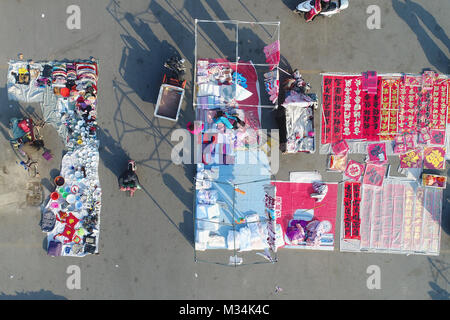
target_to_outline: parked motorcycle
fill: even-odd
[[[119,178],[119,187],[121,191],[129,191],[129,197],[133,197],[134,193],[137,189],[141,189],[140,183],[138,178],[135,172],[136,172],[136,164],[134,160],[129,160],[127,166],[127,171],[124,172]]]
[[[186,71],[186,69],[184,65],[185,60],[174,56],[170,58],[164,63],[165,67],[172,71],[173,75],[171,76],[176,79],[181,83],[184,81],[184,75]]]
[[[308,22],[314,19],[318,14],[329,17],[340,12],[345,9],[349,6],[349,0],[329,0],[325,1],[321,0],[308,0],[300,3],[294,10],[294,12],[300,14],[304,13],[306,21]]]

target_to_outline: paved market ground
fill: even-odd
[[[255,21],[281,21],[281,53],[290,65],[301,69],[315,92],[320,93],[320,71],[360,72],[367,70],[420,73],[425,67],[449,74],[449,56],[450,4],[449,0],[429,1],[386,1],[368,0],[352,1],[349,9],[329,19],[318,19],[309,25],[290,11],[296,1],[282,0],[186,0],[84,1],[18,0],[0,2],[0,73],[0,137],[0,298],[139,299],[320,299],[324,298],[363,299],[410,299],[449,298],[450,264],[449,187],[446,191],[444,207],[440,257],[353,253],[340,253],[338,244],[334,252],[325,252],[280,250],[278,263],[235,268],[195,263],[193,257],[192,186],[193,166],[175,166],[170,160],[172,130],[183,126],[193,118],[191,80],[178,124],[155,118],[153,112],[162,74],[162,63],[172,49],[181,52],[191,68],[194,57],[194,18]],[[83,258],[48,258],[43,248],[44,235],[39,228],[39,209],[26,207],[21,192],[26,180],[25,173],[17,164],[5,138],[8,119],[36,107],[8,102],[5,85],[8,59],[16,57],[18,52],[36,60],[85,58],[93,55],[100,60],[99,103],[99,118],[101,150],[100,174],[103,193],[101,220],[100,255]],[[287,180],[291,171],[325,169],[325,157],[317,154],[282,155],[277,179]],[[117,191],[116,177],[123,170],[128,156],[138,161],[138,172],[145,189],[132,200]],[[42,169],[42,182],[46,188],[58,171],[62,150],[62,143],[51,128],[45,128],[46,141],[56,158]],[[67,30],[66,7],[76,3],[81,9],[81,30]],[[374,3],[381,8],[381,30],[368,30],[366,8]],[[378,265],[381,271],[381,290],[368,290],[366,269],[371,265]],[[68,290],[66,268],[77,264],[81,270],[81,290]],[[201,30],[211,42],[225,35],[221,29],[210,28]],[[265,111],[263,126],[274,127],[270,112]],[[327,181],[339,181],[340,175],[325,174]],[[220,52],[222,44],[216,41],[216,49]],[[276,285],[284,290],[275,293]],[[316,125],[320,116],[316,111]]]

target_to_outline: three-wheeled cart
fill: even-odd
[[[184,95],[186,80],[182,80],[182,74],[184,74],[184,68],[182,64],[185,60],[178,60],[173,58],[166,61],[165,66],[173,72],[164,75],[163,80],[163,84],[161,85],[157,101],[154,116],[173,121],[177,121]]]

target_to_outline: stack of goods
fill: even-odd
[[[196,209],[195,246],[196,250],[204,251],[208,248],[225,248],[225,238],[219,234],[221,210],[217,202],[218,198],[218,191],[212,188],[212,181],[218,178],[218,168],[214,167],[211,169],[205,169],[203,165],[199,165],[199,170],[196,175],[197,205]]]
[[[48,64],[44,64],[42,67],[42,72],[41,70],[40,76],[37,81],[39,87],[51,86],[52,84],[52,73],[53,69],[52,65]]]
[[[100,221],[99,217],[101,206],[101,190],[98,178],[98,167],[99,155],[96,147],[92,145],[88,145],[64,156],[62,164],[61,175],[55,181],[57,186],[55,190],[51,195],[50,200],[46,207],[43,216],[47,217],[52,214],[56,217],[56,221],[53,228],[42,228],[47,233],[49,248],[59,247],[62,250],[57,254],[51,250],[50,255],[79,256],[83,256],[87,254],[93,254],[98,252],[98,247],[99,225]],[[57,247],[54,242],[62,244]]]
[[[311,153],[315,152],[315,147],[314,138],[315,134],[314,129],[314,107],[316,103],[316,95],[307,93],[311,86],[303,79],[301,74],[297,70],[293,72],[292,77],[288,79],[283,83],[283,87],[286,96],[282,106],[285,117],[286,125],[286,139],[282,136],[282,141],[286,140],[286,151],[288,153],[307,152]]]
[[[345,171],[347,166],[348,152],[349,148],[348,145],[345,140],[340,140],[342,141],[337,142],[332,145],[332,149],[333,153],[328,156],[327,167],[329,171],[341,172]]]
[[[214,109],[223,111],[227,108],[238,108],[244,110],[245,114],[245,119],[241,119],[248,123],[252,128],[256,129],[260,128],[260,121],[258,113],[259,97],[256,71],[251,62],[239,64],[231,63],[224,59],[204,59],[197,62],[196,86],[196,92],[197,100],[196,104],[197,108],[197,120],[207,123],[207,109]],[[208,124],[205,129],[209,129]]]
[[[49,81],[44,83],[39,79],[43,69],[42,64],[22,61],[10,61],[9,64],[7,79],[7,83],[8,99],[11,100],[26,102],[28,103],[41,102],[43,99],[45,84],[50,84],[51,80],[47,80]],[[51,79],[51,68],[50,66],[50,71],[47,77]]]
[[[242,221],[237,229],[228,231],[227,240],[227,248],[230,250],[238,250],[241,252],[246,251],[257,250],[261,250],[268,249],[269,245],[267,241],[268,237],[268,229],[266,220],[255,213],[256,214],[250,214],[241,219]]]
[[[53,67],[52,80],[56,102],[55,109],[60,115],[60,121],[67,129],[67,135],[64,142],[69,152],[63,156],[61,174],[66,184],[56,187],[54,195],[60,194],[56,201],[49,201],[43,216],[49,216],[52,211],[57,219],[54,228],[42,229],[48,233],[49,255],[60,255],[81,256],[98,252],[99,215],[101,206],[101,190],[97,170],[99,160],[96,117],[97,93],[97,64],[93,62],[68,62],[66,63],[55,63]],[[72,215],[78,223],[68,225],[61,220],[61,216]],[[61,254],[56,254],[59,250]]]
[[[53,65],[52,78],[52,85],[54,89],[55,94],[60,94],[66,97],[69,95],[65,95],[65,89],[62,93],[59,89],[60,88],[66,88],[67,78],[67,71],[66,66],[63,62],[59,64],[55,64]]]
[[[97,101],[97,68],[96,64],[90,63],[77,63],[76,67],[77,73],[77,90],[79,94],[78,98],[76,100],[76,105],[81,114],[85,121],[89,122],[96,119],[96,108],[95,108]]]
[[[383,251],[409,253],[439,254],[440,232],[440,225],[442,210],[443,191],[437,188],[421,187],[415,182],[404,182],[398,179],[388,179],[381,189],[367,186],[362,189],[362,197],[360,213],[361,221],[361,240],[359,244],[359,249],[365,249],[371,251]]]
[[[342,140],[347,140],[351,145],[350,152],[363,153],[367,142],[386,141],[390,143],[386,152],[400,154],[416,148],[417,144],[429,144],[444,147],[446,140],[446,132],[448,117],[449,78],[445,75],[440,75],[430,71],[426,71],[421,75],[378,74],[374,72],[370,72],[359,75],[326,74],[323,77],[323,109],[321,141],[322,145],[321,152],[328,153],[330,144]]]

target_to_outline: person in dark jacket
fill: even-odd
[[[119,178],[119,187],[121,191],[130,191],[130,196],[133,196],[136,190],[141,188],[138,177],[132,167],[132,166],[129,165],[128,169],[124,173],[123,172]]]

